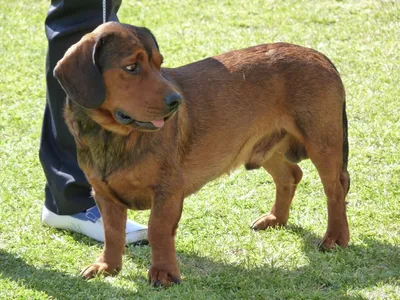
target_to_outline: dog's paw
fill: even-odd
[[[86,279],[90,279],[100,275],[103,276],[107,276],[114,275],[118,274],[121,268],[116,266],[112,266],[106,263],[102,262],[96,262],[83,269],[79,275]]]
[[[335,247],[335,245],[339,245],[339,246],[344,248],[347,247],[350,239],[350,237],[348,229],[342,229],[344,230],[327,231],[321,242],[319,246],[321,250],[329,250]]]
[[[148,283],[156,287],[163,286],[169,286],[173,284],[178,284],[181,282],[179,273],[175,274],[172,272],[155,267],[151,267],[148,273]]]
[[[275,215],[271,213],[268,213],[262,216],[257,219],[252,223],[251,228],[252,229],[256,231],[266,229],[267,227],[271,227],[282,226],[286,225],[287,220],[283,221],[284,220],[279,220]]]

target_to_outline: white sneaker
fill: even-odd
[[[73,231],[83,234],[100,242],[104,242],[104,233],[102,219],[99,210],[97,206],[92,207],[85,212],[78,213],[73,215],[58,215],[52,212],[44,206],[43,207],[41,219],[42,223],[55,228]],[[147,227],[130,220],[127,220],[126,227],[126,244],[141,242],[147,240]]]

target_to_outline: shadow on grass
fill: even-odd
[[[81,298],[79,299],[95,298],[99,291],[109,290],[107,292],[120,297],[129,296],[134,296],[136,293],[122,288],[114,287],[109,283],[100,280],[86,281],[78,276],[75,276],[55,270],[43,268],[38,268],[28,264],[22,259],[1,249],[0,250],[0,278],[12,280],[22,287],[36,290],[45,293],[52,298],[61,299]]]
[[[309,263],[304,266],[291,269],[276,267],[269,263],[255,266],[250,259],[239,265],[225,263],[205,257],[201,257],[195,253],[178,253],[180,269],[185,278],[182,284],[191,286],[197,291],[201,290],[205,291],[206,298],[236,298],[247,299],[253,297],[263,299],[358,299],[362,298],[356,292],[362,289],[373,289],[386,284],[394,286],[398,286],[400,278],[400,247],[382,243],[366,237],[361,245],[350,245],[346,250],[339,247],[330,251],[320,251],[319,244],[321,238],[299,226],[288,226],[283,229],[301,237],[304,241],[304,245],[301,251],[307,256]],[[128,249],[127,253],[138,266],[142,261],[144,268],[149,263],[145,260],[135,258],[135,252]]]
[[[263,265],[253,266],[250,259],[245,265],[237,265],[224,263],[205,257],[200,257],[195,253],[179,253],[179,258],[181,270],[185,277],[182,285],[163,291],[147,288],[146,279],[128,275],[130,279],[137,281],[138,292],[114,286],[103,279],[88,282],[78,277],[58,271],[43,268],[38,269],[12,254],[0,249],[0,277],[12,280],[22,286],[44,292],[49,296],[60,298],[78,298],[90,295],[94,298],[104,295],[111,295],[118,298],[145,296],[163,296],[171,296],[175,294],[186,299],[193,299],[195,291],[197,299],[226,298],[247,298],[252,297],[264,299],[288,298],[307,299],[311,298],[338,299],[360,299],[359,295],[349,295],[347,291],[351,290],[353,294],[359,290],[389,284],[396,285],[400,277],[400,247],[380,243],[371,239],[364,239],[363,245],[351,246],[347,249],[339,249],[328,252],[319,251],[317,245],[319,238],[301,227],[289,226],[284,229],[302,237],[304,241],[304,246],[302,250],[309,260],[309,264],[299,268],[289,269],[283,269],[267,263]],[[138,267],[146,269],[149,264],[150,247],[129,247],[126,254]]]

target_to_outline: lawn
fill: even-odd
[[[124,257],[124,270],[116,277],[85,281],[78,276],[80,269],[93,261],[101,251],[102,245],[78,234],[59,231],[42,226],[39,218],[43,204],[45,181],[38,158],[39,141],[45,97],[45,78],[44,69],[46,45],[43,23],[49,4],[46,0],[0,1],[0,299],[310,299],[400,299],[400,20],[400,2],[396,0],[312,1],[289,0],[285,1],[260,0],[232,1],[225,0],[183,1],[174,0],[124,1],[119,14],[121,22],[149,27],[156,36],[165,60],[164,66],[174,67],[227,51],[257,44],[284,41],[314,48],[329,56],[340,72],[346,88],[350,151],[349,170],[352,180],[347,206],[351,237],[350,247],[321,253],[316,245],[325,232],[327,221],[326,200],[316,170],[308,160],[301,163],[304,175],[291,209],[289,224],[284,228],[255,232],[249,229],[251,221],[268,210],[274,201],[274,183],[264,170],[248,172],[240,169],[207,185],[198,193],[186,199],[182,218],[176,240],[177,254],[184,283],[167,289],[147,286],[147,273],[150,263],[150,246],[129,246]],[[147,224],[149,212],[130,212],[130,217]]]

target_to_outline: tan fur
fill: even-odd
[[[208,182],[244,164],[249,169],[263,167],[271,174],[276,185],[276,200],[270,212],[256,220],[251,227],[256,230],[288,223],[289,207],[303,174],[297,162],[309,157],[318,170],[328,201],[328,229],[322,241],[324,247],[331,248],[336,244],[347,247],[349,234],[344,200],[350,184],[347,169],[347,121],[345,115],[345,93],[339,74],[333,65],[325,56],[314,50],[284,43],[262,45],[230,52],[174,69],[160,68],[162,59],[153,36],[142,28],[107,22],[66,54],[56,67],[55,74],[67,92],[84,90],[92,76],[85,73],[84,67],[78,70],[72,62],[92,54],[82,50],[97,47],[98,62],[105,90],[104,99],[81,99],[83,95],[67,93],[70,99],[79,99],[67,103],[65,115],[67,123],[77,142],[79,163],[92,186],[104,220],[105,248],[97,263],[84,270],[83,275],[89,278],[100,272],[113,273],[121,268],[124,226],[127,209],[151,209],[148,236],[152,249],[152,266],[149,271],[149,281],[154,284],[168,285],[179,280],[180,276],[175,255],[174,237],[182,211],[183,199],[198,190]],[[145,122],[168,118],[160,130],[143,129],[134,124],[120,125],[115,118],[115,112],[119,108],[138,121]],[[164,104],[164,97],[177,91],[183,96],[183,103],[176,113],[169,115]],[[122,68],[135,62],[140,64],[141,70],[137,75],[128,74]],[[80,77],[78,83],[71,83],[68,79],[71,75]],[[91,101],[103,103],[95,108]]]

